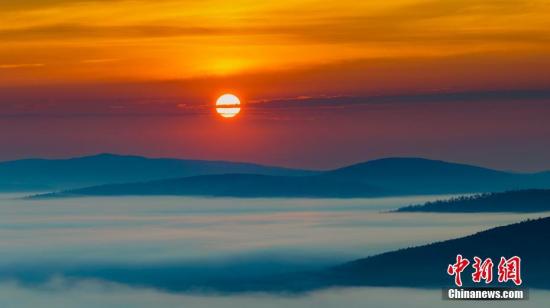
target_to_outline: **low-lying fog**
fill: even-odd
[[[0,194],[0,277],[0,306],[17,307],[112,307],[127,305],[134,307],[164,306],[207,307],[300,307],[309,306],[330,307],[338,305],[363,307],[369,303],[387,303],[386,307],[397,307],[410,302],[410,295],[420,307],[458,304],[441,301],[441,290],[377,289],[332,289],[298,296],[235,294],[231,295],[187,294],[142,287],[150,285],[146,277],[139,277],[127,284],[105,281],[106,274],[95,276],[89,269],[121,265],[130,267],[153,266],[169,272],[172,265],[191,279],[206,279],[214,275],[230,275],[252,273],[258,275],[323,267],[389,250],[467,235],[473,232],[545,214],[407,214],[386,212],[401,206],[433,200],[442,196],[365,199],[255,199],[156,197],[77,198],[41,200],[22,200],[20,195]],[[85,279],[65,281],[64,274],[68,271],[77,272],[82,268],[87,270]],[[549,298],[548,292],[536,291],[527,307],[536,307],[541,297]]]
[[[0,284],[0,307],[19,308],[37,307],[44,308],[75,307],[84,308],[118,308],[122,307],[141,308],[171,308],[175,307],[196,308],[301,308],[305,307],[328,308],[332,307],[363,308],[368,307],[401,308],[405,307],[412,308],[469,307],[492,307],[505,308],[512,307],[539,308],[547,307],[550,296],[550,291],[531,290],[529,300],[519,302],[513,301],[482,301],[472,302],[442,300],[441,290],[433,290],[390,288],[359,288],[329,289],[304,295],[290,296],[262,294],[213,295],[168,293],[152,289],[130,288],[125,286],[86,281],[81,282],[76,285],[67,285],[62,281],[53,281],[47,285],[36,288],[25,288],[13,283],[6,283]]]

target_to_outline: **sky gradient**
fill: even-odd
[[[478,164],[501,169],[530,171],[550,169],[550,38],[550,1],[455,0],[341,1],[270,1],[104,0],[25,0],[0,2],[0,160],[34,157],[61,157],[106,152],[205,159],[238,160],[295,167],[330,168],[374,158],[392,156],[418,156]],[[244,108],[236,118],[223,120],[213,112],[216,98],[227,91],[240,97]]]

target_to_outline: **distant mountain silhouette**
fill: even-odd
[[[497,277],[496,268],[501,256],[508,258],[516,255],[522,258],[522,278],[526,287],[550,289],[550,267],[547,262],[550,258],[550,249],[547,244],[550,240],[550,217],[494,228],[465,237],[422,246],[394,251],[358,260],[335,267],[311,279],[324,282],[325,286],[335,285],[340,286],[391,286],[414,287],[441,287],[453,285],[453,278],[445,273],[448,265],[454,263],[457,254],[461,254],[472,261],[475,255],[483,259],[489,257],[495,262],[495,277]],[[473,271],[471,267],[462,274],[464,285],[472,285],[471,275]],[[498,284],[495,278],[494,284]]]
[[[486,192],[531,188],[550,188],[550,174],[541,173],[525,174],[500,171],[470,165],[418,158],[386,158],[358,164],[324,173],[323,176],[334,178],[344,178],[350,181],[358,181],[398,191],[403,194],[434,194],[453,193]]]
[[[450,213],[495,212],[537,212],[550,211],[550,190],[531,189],[531,190],[510,191],[498,193],[489,193],[453,198],[446,200],[440,200],[432,202],[428,202],[422,205],[413,205],[400,208],[395,212],[446,212]]]
[[[311,175],[290,177],[281,175],[260,176],[252,174],[231,174],[199,176],[186,178],[177,178],[155,181],[146,181],[115,185],[103,185],[48,195],[49,197],[99,195],[181,195],[251,197],[364,197],[398,195],[463,193],[498,191],[527,188],[550,188],[550,174],[543,173],[531,174],[510,173],[472,166],[417,158],[389,158],[358,164],[343,168]]]
[[[249,173],[292,176],[313,174],[316,172],[266,166],[254,164],[219,161],[184,160],[180,159],[148,158],[137,156],[126,156],[110,154],[99,154],[99,155],[67,159],[29,159],[5,162],[0,162],[0,191],[15,191],[50,190],[66,189],[111,183],[118,183],[155,180],[160,179],[201,175],[232,173]]]
[[[274,176],[251,174],[226,174],[220,175],[198,176],[137,183],[105,185],[91,187],[35,196],[40,198],[47,197],[94,196],[141,195],[187,195],[229,197],[326,197],[341,198],[361,196],[367,197],[385,195],[383,190],[366,184],[341,180],[334,180],[313,176]]]

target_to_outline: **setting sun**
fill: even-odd
[[[217,113],[226,118],[231,118],[237,115],[240,111],[240,102],[239,98],[232,94],[224,94],[217,99],[216,104],[216,109]]]

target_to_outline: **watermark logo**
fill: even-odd
[[[517,288],[503,287],[487,287],[486,285],[491,284],[494,279],[495,264],[491,258],[482,258],[475,256],[472,263],[469,259],[465,258],[460,254],[458,254],[454,263],[448,265],[447,270],[448,275],[453,276],[456,288],[443,289],[443,297],[446,299],[471,300],[525,300],[528,296],[527,290],[519,288],[523,283],[521,268],[521,258],[517,256],[513,256],[509,258],[502,256],[499,261],[497,267],[497,281],[502,284],[512,282]],[[471,281],[475,284],[484,283],[479,287],[473,287],[463,288],[463,272],[471,266],[473,269],[471,276]]]

